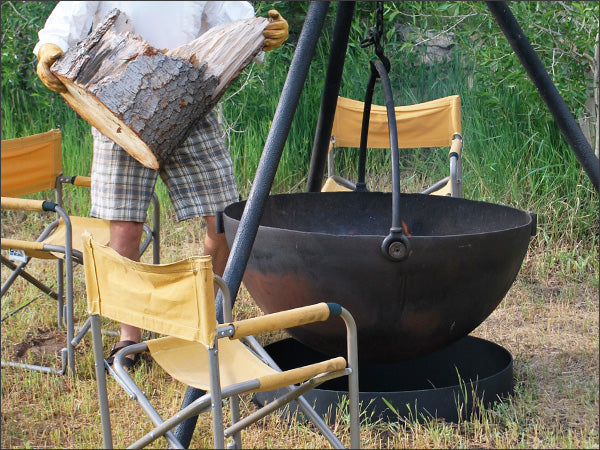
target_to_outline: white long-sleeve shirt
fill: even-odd
[[[33,51],[36,57],[41,45],[47,43],[56,44],[64,51],[84,38],[105,18],[108,12],[114,8],[118,8],[130,18],[136,33],[157,49],[172,49],[192,41],[212,27],[237,20],[254,17],[254,10],[251,4],[245,1],[82,1],[60,1],[48,18],[43,29],[38,32],[39,40]]]

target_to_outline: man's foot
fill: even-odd
[[[112,367],[116,353],[122,349],[131,345],[138,344],[134,341],[126,340],[124,341],[120,341],[114,344],[111,348],[109,355],[106,359],[106,362]],[[129,370],[137,365],[140,360],[140,355],[139,353],[130,357],[126,357],[122,359],[123,365],[127,370]]]

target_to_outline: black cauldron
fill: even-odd
[[[465,199],[418,194],[399,194],[399,212],[408,251],[404,259],[397,261],[386,258],[382,251],[382,244],[390,232],[392,217],[392,194],[375,192],[333,192],[271,195],[267,200],[243,279],[245,286],[263,312],[270,313],[324,301],[339,303],[351,312],[357,323],[360,361],[397,361],[418,357],[448,345],[467,335],[488,317],[502,300],[517,276],[536,226],[535,215],[507,206]],[[345,353],[345,330],[342,320],[337,320],[290,329],[292,337],[318,351],[328,354]],[[226,237],[231,247],[245,206],[243,201],[228,205],[223,214]]]

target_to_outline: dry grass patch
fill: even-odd
[[[516,282],[498,307],[472,334],[504,346],[514,356],[515,394],[492,407],[482,409],[459,423],[431,420],[423,422],[401,418],[392,422],[362,419],[361,434],[362,446],[368,448],[598,448],[598,378],[599,372],[598,345],[598,274],[588,271],[571,271],[569,276],[559,266],[552,273],[542,270],[547,261],[546,255],[531,249]],[[90,335],[77,349],[77,373],[75,379],[7,368],[1,370],[1,448],[99,448],[102,444]],[[28,348],[23,356],[34,362],[41,354],[52,358],[50,341],[63,333],[52,334],[56,324],[55,301],[41,298],[29,307],[2,322],[2,357],[16,357],[16,348]],[[241,433],[245,448],[328,448],[329,444],[312,425],[275,415],[264,419]],[[124,447],[151,429],[150,423],[136,403],[111,379],[108,384],[115,447]],[[173,380],[152,362],[145,360],[134,376],[161,414],[172,415],[179,409],[186,389],[181,383]],[[203,221],[191,221],[181,224],[164,224],[161,256],[164,263],[202,252]],[[201,416],[191,443],[192,448],[210,448],[212,444],[210,413]],[[234,316],[239,319],[262,314],[242,284],[234,309]],[[2,317],[19,305],[33,291],[23,283],[11,294],[2,298]],[[83,274],[79,267],[76,271],[76,315],[80,324],[85,319]],[[344,443],[349,444],[347,419],[342,412],[334,420],[332,425]],[[250,396],[242,398],[242,411],[249,412],[256,408]],[[286,337],[285,332],[261,337],[264,344]],[[104,349],[108,348],[118,338],[106,335]],[[46,278],[52,279],[53,264],[44,269]],[[163,448],[167,442],[160,439],[151,448]],[[2,278],[6,279],[7,271],[2,267]],[[107,328],[117,329],[113,324],[106,323]]]

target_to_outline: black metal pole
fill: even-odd
[[[298,103],[324,22],[330,2],[311,2],[295,51],[266,142],[240,223],[223,276],[226,281],[234,300],[237,295],[256,235],[266,200],[269,194]],[[184,447],[188,447],[197,422],[197,415],[184,421],[174,429],[174,434]],[[200,390],[188,386],[182,404],[183,409],[205,393]],[[223,322],[222,311],[222,296],[219,294],[216,300],[216,308],[219,322]]]
[[[355,2],[343,1],[338,3],[336,16],[324,87],[313,147],[306,190],[310,192],[318,192],[321,188],[327,154],[337,100],[342,77],[343,68],[347,51],[350,27],[354,16]]]
[[[596,190],[599,191],[600,179],[600,168],[599,161],[593,152],[589,143],[576,123],[574,118],[552,81],[550,77],[505,1],[486,1],[487,5],[534,84],[553,116],[556,122],[590,179]]]
[[[223,276],[227,283],[233,300],[236,297],[258,229],[260,219],[264,210],[264,206],[270,191],[306,78],[319,36],[320,37],[326,14],[329,6],[329,2],[311,2],[298,42],[274,117],[272,126],[269,133],[246,204]],[[220,295],[217,299],[217,312],[221,311],[222,299]]]

